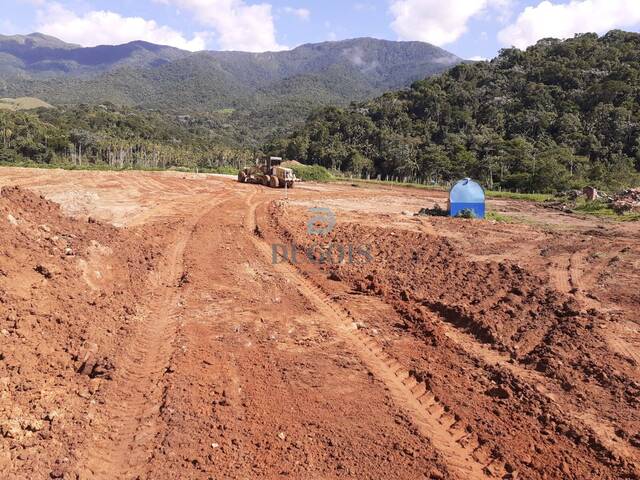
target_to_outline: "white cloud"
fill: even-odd
[[[514,23],[500,31],[498,35],[499,40],[505,45],[523,48],[535,43],[539,39],[548,37],[565,38],[571,37],[576,33],[590,32],[603,33],[611,29],[629,27],[640,24],[640,0],[573,0],[568,3],[561,4],[544,1],[537,5],[525,8]]]
[[[60,5],[55,3],[44,10],[39,11],[37,16],[38,20],[37,31],[57,37],[65,41],[86,46],[93,46],[105,44],[121,44],[136,40],[142,40],[193,51],[205,49],[205,38],[201,35],[197,35],[191,40],[186,39],[182,34],[166,26],[158,25],[154,20],[147,20],[140,17],[125,17],[111,11],[91,11],[82,15],[78,15]]]
[[[392,0],[390,10],[394,19],[391,26],[401,40],[416,40],[428,42],[437,45],[443,45],[453,42],[462,36],[467,30],[467,24],[472,17],[482,14],[491,8],[500,9],[499,15],[503,16],[511,0],[451,0],[447,1],[437,0]]]
[[[304,20],[306,21],[310,19],[311,14],[310,10],[305,8],[301,8],[285,7],[284,12],[298,17],[299,19]]]
[[[282,50],[288,48],[276,42],[276,31],[272,11],[272,5],[267,3],[253,4],[248,4],[243,0],[156,0],[166,4],[173,4],[192,13],[197,21],[203,25],[210,27],[215,31],[217,40],[221,49],[257,52]]]

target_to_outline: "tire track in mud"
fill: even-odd
[[[180,287],[180,279],[183,272],[185,250],[200,220],[222,201],[215,196],[211,207],[201,214],[187,221],[177,238],[168,250],[166,258],[159,268],[151,274],[149,284],[149,301],[145,309],[138,317],[137,329],[118,356],[117,369],[111,382],[104,384],[102,391],[104,402],[89,413],[95,428],[94,438],[87,441],[84,456],[80,455],[79,470],[92,479],[140,478],[141,469],[154,452],[151,443],[159,431],[159,417],[164,391],[163,376],[167,369],[173,350],[173,341],[177,334],[182,298],[185,294]]]
[[[549,384],[548,380],[540,373],[523,367],[516,362],[512,362],[510,356],[492,349],[488,346],[480,343],[471,335],[465,332],[441,317],[437,312],[433,312],[434,318],[432,320],[441,327],[447,337],[464,350],[470,357],[478,359],[482,363],[503,368],[553,403],[562,415],[585,427],[593,433],[595,438],[606,448],[620,457],[627,459],[640,474],[640,455],[630,446],[619,440],[615,433],[617,427],[603,419],[599,412],[584,408],[580,410],[573,406],[568,396],[562,401],[559,399],[566,396],[561,390]]]
[[[550,274],[552,283],[556,289],[563,293],[570,294],[572,288],[570,274],[571,276],[570,256],[565,260],[563,256],[562,258],[558,260],[560,263],[552,268]]]
[[[611,349],[621,355],[633,361],[636,366],[640,366],[640,326],[630,321],[621,321],[617,325],[609,327],[607,330],[602,329],[602,333]]]
[[[592,308],[604,312],[612,312],[617,310],[607,306],[598,301],[591,298],[584,293],[583,273],[585,266],[585,260],[586,256],[584,252],[577,252],[570,255],[566,260],[566,265],[552,269],[551,278],[557,289],[564,293],[571,294],[578,300],[581,306],[588,309]],[[606,340],[609,347],[615,352],[633,361],[636,365],[640,367],[640,329],[635,325],[628,322],[619,321],[605,329],[601,329],[601,333]]]
[[[589,309],[593,308],[606,311],[610,309],[604,307],[599,301],[595,300],[586,293],[585,292],[585,287],[584,274],[586,266],[586,256],[585,252],[576,252],[569,257],[568,271],[569,281],[571,288],[570,292],[574,294],[576,298],[584,308]]]
[[[445,462],[451,470],[463,478],[473,480],[481,480],[489,478],[512,478],[501,461],[492,458],[491,451],[482,444],[475,433],[470,433],[455,414],[431,391],[426,383],[400,364],[397,360],[386,354],[374,339],[356,329],[354,318],[292,265],[284,262],[275,264],[273,268],[292,281],[298,289],[331,324],[332,329],[355,349],[359,357],[367,367],[387,388],[389,394],[396,404],[404,410],[423,436],[430,440],[435,449],[441,453]],[[257,190],[246,198],[247,212],[244,219],[244,226],[257,250],[267,258],[272,260],[272,253],[269,245],[256,235],[259,230],[256,217],[256,208],[261,202],[253,202]]]
[[[601,330],[601,333],[606,340],[610,348],[615,352],[633,361],[636,366],[640,366],[640,329],[637,325],[627,321],[622,321],[618,320],[615,324]],[[570,257],[568,269],[569,273],[569,280],[576,297],[585,308],[592,308],[604,312],[612,312],[617,309],[604,305],[599,301],[590,297],[584,293],[584,274],[586,262],[586,254],[583,252],[577,252]],[[592,277],[598,272],[591,272]]]
[[[562,258],[561,264],[551,269],[551,279],[556,289],[565,294],[573,295],[583,308],[589,309],[594,308],[605,311],[609,310],[599,302],[589,297],[584,291],[585,286],[584,281],[585,258],[586,256],[584,252],[576,252]]]

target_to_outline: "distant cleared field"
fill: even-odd
[[[31,97],[20,97],[15,99],[11,98],[0,98],[0,109],[15,111],[35,109],[38,108],[53,108],[51,105],[37,98]]]

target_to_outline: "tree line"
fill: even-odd
[[[97,106],[84,105],[18,112],[0,110],[0,163],[30,162],[43,164],[104,165],[116,168],[155,168],[162,169],[176,167],[211,169],[228,166],[239,168],[253,161],[255,154],[252,150],[226,145],[217,138],[214,131],[189,122],[185,118],[149,111],[143,111],[106,104]]]

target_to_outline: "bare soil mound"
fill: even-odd
[[[500,452],[506,436],[513,436],[509,452],[502,450],[500,455],[527,472],[525,478],[561,477],[563,469],[573,472],[579,478],[614,478],[618,475],[636,475],[640,441],[636,428],[639,423],[640,380],[636,362],[611,350],[599,331],[611,320],[608,314],[595,308],[584,308],[573,296],[558,290],[543,277],[512,261],[474,261],[447,238],[399,229],[342,222],[325,237],[308,235],[304,209],[274,202],[270,207],[271,230],[278,233],[285,243],[297,245],[301,267],[328,291],[336,289],[336,282],[345,285],[344,305],[353,310],[356,296],[375,297],[392,307],[399,319],[396,324],[389,318],[376,325],[375,331],[387,329],[387,339],[408,330],[423,340],[429,353],[425,363],[425,348],[411,349],[400,347],[416,366],[415,376],[438,389],[437,384],[442,381],[441,399],[461,418],[465,420]],[[364,256],[348,261],[348,249],[358,252],[361,247],[367,247],[371,258],[367,262]],[[544,454],[546,444],[564,459],[554,470],[554,461]],[[590,462],[590,455],[607,467],[603,471]],[[539,460],[522,464],[521,459],[541,455]],[[542,466],[537,473],[530,469],[536,464]],[[309,264],[309,252],[316,262]],[[325,253],[333,245],[332,256]],[[388,343],[388,353],[395,348]]]
[[[157,254],[141,232],[122,231],[94,220],[76,220],[63,215],[58,205],[18,187],[4,187],[0,194],[0,468],[5,478],[16,478],[17,473],[30,478],[61,477],[73,461],[74,447],[82,441],[91,420],[85,415],[93,392],[101,382],[108,382],[118,363],[112,356],[117,334],[129,327],[138,299],[136,293],[144,282]]]

